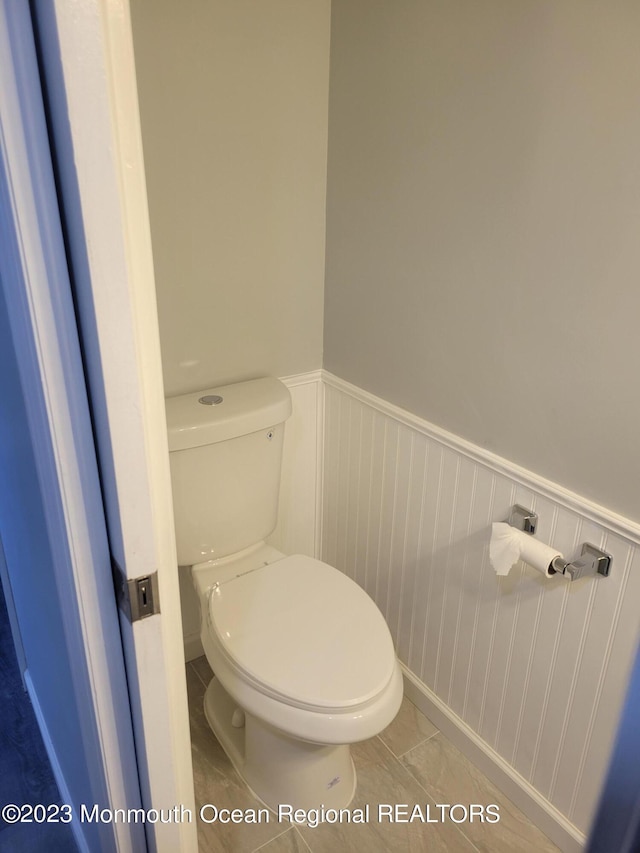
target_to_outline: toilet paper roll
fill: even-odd
[[[515,528],[507,523],[498,522],[492,524],[492,530],[489,550],[491,563],[498,576],[505,576],[516,562],[520,559],[545,576],[550,577],[555,573],[549,568],[554,558],[562,555],[559,551],[537,540],[531,535]]]

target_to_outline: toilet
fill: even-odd
[[[276,812],[282,804],[302,809],[347,807],[355,792],[356,776],[348,745],[375,736],[394,719],[402,699],[402,678],[387,623],[371,598],[345,574],[319,560],[303,555],[285,555],[265,542],[276,526],[284,427],[292,409],[288,389],[276,378],[262,378],[167,399],[166,404],[178,558],[179,565],[190,566],[200,604],[202,645],[214,676],[205,693],[205,716],[237,772],[264,804]]]

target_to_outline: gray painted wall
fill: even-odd
[[[165,390],[170,395],[267,374],[286,375],[320,368],[322,360],[326,169],[329,66],[330,0],[269,0],[268,4],[247,0],[132,0],[132,17],[156,279]]]
[[[335,374],[620,513],[640,520],[640,396],[638,392],[640,289],[640,3],[510,0],[334,0],[332,10],[324,366]]]

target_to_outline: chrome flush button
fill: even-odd
[[[198,403],[205,405],[218,405],[223,402],[223,397],[218,395],[206,395],[198,399]]]

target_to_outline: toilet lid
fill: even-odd
[[[354,582],[336,569],[310,557],[297,555],[287,557],[219,584],[212,592],[209,603],[212,629],[225,656],[246,679],[264,693],[292,705],[325,710],[346,710],[367,703],[385,689],[392,677],[395,666],[395,654],[391,637],[383,616],[371,598]]]

